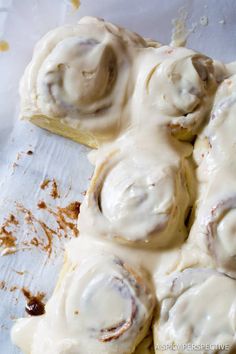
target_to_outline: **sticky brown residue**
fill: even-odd
[[[40,188],[43,190],[45,190],[48,186],[50,182],[50,179],[46,178],[47,179],[43,179],[45,180],[41,183]]]
[[[71,219],[76,220],[77,220],[80,212],[80,207],[81,203],[77,201],[71,203],[67,206],[62,208],[60,207],[58,207],[58,210],[62,213],[63,213],[68,217]]]
[[[43,250],[47,252],[49,256],[51,255],[52,251],[52,241],[53,237],[56,233],[56,231],[55,231],[51,228],[44,222],[35,217],[31,211],[23,206],[19,204],[17,206],[19,211],[21,211],[25,216],[25,221],[28,225],[32,226],[32,230],[35,234],[36,236],[31,239],[30,244],[34,246],[39,247]],[[44,239],[39,239],[37,230],[37,226],[41,226],[40,227],[43,232],[44,236],[46,236],[46,244]]]
[[[7,41],[1,40],[0,41],[0,52],[5,52],[9,50],[9,45]]]
[[[53,208],[47,205],[44,201],[41,200],[37,203],[37,207],[44,213],[46,213],[46,218],[39,218],[35,216],[33,212],[21,204],[16,202],[16,210],[19,217],[20,223],[12,213],[9,216],[0,227],[0,239],[1,255],[8,255],[20,251],[30,250],[34,247],[39,249],[47,253],[49,258],[51,256],[52,252],[58,250],[53,248],[55,240],[66,238],[67,239],[78,236],[77,220],[80,212],[80,202],[76,201],[71,203],[66,206]],[[18,236],[21,232],[21,228],[28,238],[23,240]],[[25,225],[28,225],[28,229],[25,229]]]
[[[11,229],[13,228],[19,224],[18,220],[16,218],[13,214],[10,214],[4,221],[2,225],[0,227],[0,246],[2,250],[1,254],[4,255],[11,254],[16,252],[16,238],[13,234],[14,231]]]
[[[57,183],[55,179],[49,180],[51,179],[46,178],[41,184],[40,187],[43,191],[44,190],[50,186],[51,184],[51,189],[50,193],[51,197],[55,199],[60,198],[60,193],[59,195],[58,187]]]
[[[79,9],[79,8],[81,4],[80,0],[71,0],[71,3],[74,9],[77,9],[75,10]]]
[[[59,198],[60,196],[60,195],[58,191],[58,187],[55,179],[53,179],[52,182],[52,189],[50,195],[55,199]]]
[[[30,291],[28,289],[24,288],[22,290],[23,294],[27,300],[27,305],[26,303],[25,309],[28,314],[32,316],[39,316],[44,314],[45,312],[45,304],[41,301],[44,299],[45,295],[45,294],[40,292],[35,295],[32,295]]]
[[[43,201],[39,201],[37,205],[39,209],[46,209],[47,207],[46,203]]]
[[[57,209],[57,213],[55,214],[57,223],[60,230],[63,230],[66,236],[67,236],[67,231],[68,229],[72,231],[74,237],[77,237],[78,235],[77,221],[80,211],[80,203],[78,202],[72,202],[74,203],[70,203],[67,207],[58,207]]]

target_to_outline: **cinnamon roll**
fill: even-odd
[[[146,131],[135,135],[131,132],[108,148],[108,153],[103,154],[96,164],[95,172],[88,191],[80,210],[79,225],[80,232],[94,236],[98,236],[133,245],[146,245],[164,247],[178,243],[183,240],[186,232],[184,222],[190,202],[186,176],[188,167],[185,157],[192,151],[189,146],[181,152],[174,150],[166,141],[166,135],[161,133]]]
[[[198,131],[207,115],[210,110],[211,104],[216,87],[216,81],[214,75],[213,61],[209,58],[186,48],[176,48],[165,46],[162,47],[155,49],[146,50],[140,58],[137,65],[138,74],[134,103],[135,108],[140,101],[142,106],[140,109],[143,112],[148,110],[152,125],[155,121],[161,124],[166,124],[174,135],[181,140],[187,140],[192,138]],[[143,121],[140,115],[138,120]]]
[[[56,290],[46,306],[46,314],[39,318],[30,346],[30,354],[60,354],[73,354],[78,353],[89,354],[93,353],[116,354],[131,354],[146,335],[150,324],[155,303],[154,297],[150,286],[141,273],[136,271],[127,263],[112,255],[96,253],[82,259],[78,264],[70,263],[67,259],[66,268],[63,272]],[[25,322],[19,322],[15,327],[13,338],[18,346],[23,335]]]
[[[159,302],[159,316],[154,325],[154,340],[156,353],[189,353],[215,354],[234,353],[236,342],[236,303],[235,299],[236,287],[236,281],[213,270],[199,269],[188,269],[180,273],[175,273],[157,282],[157,291]]]
[[[218,169],[225,168],[223,167],[228,161],[230,156],[235,155],[236,137],[235,139],[234,129],[236,110],[236,74],[225,79],[220,85],[216,93],[213,107],[208,124],[196,141],[194,149],[194,157],[197,163],[200,167],[199,172],[200,177],[207,173],[208,176]]]
[[[215,261],[217,268],[221,271],[231,276],[232,277],[236,278],[236,209],[236,192],[235,194],[231,194],[231,196],[225,199],[219,199],[219,202],[213,205],[208,215],[205,219],[203,218],[204,225],[206,226],[206,242],[210,253]]]
[[[63,135],[92,147],[96,147],[102,142],[116,136],[121,127],[121,118],[130,88],[129,81],[129,73],[132,60],[130,47],[146,47],[146,42],[136,34],[101,20],[90,17],[85,17],[77,24],[60,27],[50,32],[40,40],[35,49],[32,61],[27,68],[23,77],[20,88],[21,102],[21,117],[55,133]]]

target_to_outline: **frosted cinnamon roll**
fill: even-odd
[[[213,205],[208,216],[205,221],[206,227],[206,240],[209,251],[215,261],[217,268],[227,274],[235,278],[236,278],[236,210],[236,193],[230,197],[225,199],[220,199],[217,204]]]
[[[36,124],[55,133],[63,135],[92,147],[96,147],[103,141],[115,136],[121,128],[121,117],[130,89],[129,81],[130,67],[132,60],[132,52],[130,48],[147,46],[145,41],[137,35],[102,20],[90,17],[85,17],[77,24],[60,27],[53,30],[40,40],[35,49],[32,60],[25,72],[20,86],[21,106],[21,117],[31,121]]]
[[[147,110],[151,120],[160,124],[166,124],[170,129],[173,135],[182,140],[191,139],[198,131],[207,115],[210,110],[213,94],[216,88],[216,81],[214,75],[213,61],[209,58],[186,48],[175,48],[164,46],[159,48],[147,50],[140,59],[137,65],[138,77],[134,103],[135,108],[139,101],[143,107],[142,113]]]
[[[236,303],[235,299],[236,287],[236,281],[213,270],[199,269],[188,269],[180,273],[175,273],[161,280],[157,284],[157,291],[160,307],[159,316],[154,326],[154,340],[156,353],[182,353],[216,354],[231,353],[235,352],[236,339]]]
[[[182,242],[186,232],[184,222],[190,202],[186,176],[188,167],[185,157],[192,151],[189,147],[180,152],[172,147],[166,136],[156,132],[152,135],[150,131],[143,132],[139,131],[139,135],[129,133],[108,148],[107,152],[97,161],[93,178],[84,201],[81,207],[78,227],[80,231],[96,237],[103,237],[132,245],[146,245],[164,247]]]
[[[146,335],[150,324],[155,303],[152,291],[147,281],[143,279],[143,275],[132,268],[129,264],[114,256],[96,253],[82,259],[78,264],[73,264],[67,261],[58,285],[52,297],[46,306],[46,314],[39,318],[29,346],[31,354],[74,354],[78,353],[89,354],[93,353],[116,354],[131,354]],[[24,350],[24,330],[27,326],[27,320],[23,319],[16,324],[12,332],[13,340]]]
[[[219,87],[216,94],[213,107],[208,124],[195,143],[194,152],[194,156],[195,160],[200,167],[199,174],[201,175],[214,173],[214,171],[222,168],[228,161],[230,156],[235,154],[236,139],[234,129],[236,110],[236,74],[224,80]]]

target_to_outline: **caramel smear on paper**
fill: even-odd
[[[5,52],[9,50],[9,45],[7,41],[1,40],[0,41],[0,52]]]
[[[9,215],[0,226],[0,248],[2,256],[12,254],[18,251],[33,249],[31,247],[36,247],[48,254],[49,258],[53,251],[54,239],[66,239],[78,236],[77,220],[80,212],[80,202],[78,201],[73,202],[63,207],[56,207],[55,209],[48,206],[44,201],[40,200],[37,204],[37,208],[44,212],[47,216],[51,215],[51,220],[50,225],[42,220],[36,217],[31,210],[28,209],[21,204],[17,203],[16,206],[18,214],[24,217],[24,223],[28,225],[29,229],[26,233],[32,237],[28,240],[20,241],[20,234],[23,227],[13,214]],[[44,219],[48,221],[48,217]],[[54,226],[50,226],[52,222]]]
[[[47,189],[51,184],[51,190],[50,194],[53,199],[61,198],[60,197],[60,193],[59,195],[58,187],[57,183],[55,179],[50,180],[50,179],[47,178],[41,183],[40,188],[43,190]]]
[[[16,249],[16,242],[17,242],[16,238],[13,233],[12,227],[16,226],[18,225],[18,221],[13,214],[10,214],[5,220],[1,226],[0,227],[0,247],[4,250],[2,250],[1,254],[4,255],[15,253]]]
[[[79,9],[79,8],[81,4],[80,0],[71,0],[71,3],[74,9],[77,9],[75,10]]]

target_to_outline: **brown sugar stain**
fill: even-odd
[[[45,237],[46,235],[47,242],[46,244],[40,240],[39,241],[38,237],[33,237],[30,242],[31,246],[32,245],[40,248],[48,253],[48,256],[50,256],[52,252],[52,241],[53,237],[56,233],[56,231],[55,231],[49,227],[46,223],[39,219],[35,217],[31,211],[23,206],[19,204],[18,203],[18,208],[21,212],[25,214],[25,220],[27,224],[31,225],[32,228],[35,234],[38,235],[38,231],[37,230],[36,225],[39,225],[44,233]]]
[[[60,193],[59,195],[58,187],[57,183],[55,179],[51,179],[47,178],[41,183],[40,188],[43,190],[47,189],[51,184],[51,189],[50,194],[53,199],[61,198],[60,197]]]
[[[37,205],[39,209],[46,209],[47,207],[46,203],[43,201],[39,201]]]
[[[77,220],[80,212],[80,209],[81,203],[77,201],[71,203],[65,207],[58,207],[58,210],[62,213],[64,214],[71,219],[76,220]]]
[[[48,210],[56,219],[56,221],[58,225],[58,229],[59,233],[58,234],[60,238],[61,236],[60,231],[63,231],[65,237],[67,238],[67,232],[69,228],[70,232],[71,230],[74,237],[77,237],[78,235],[77,221],[80,211],[80,202],[76,201],[69,204],[68,206],[64,207],[57,207],[57,212],[53,211],[52,209],[48,209]]]
[[[40,188],[43,190],[45,190],[48,186],[50,182],[50,179],[46,178],[47,179],[43,179],[45,180],[41,183]]]
[[[4,221],[2,225],[0,227],[0,246],[2,249],[2,253],[0,254],[4,255],[11,254],[16,252],[16,244],[17,240],[15,236],[13,235],[15,227],[17,227],[19,223],[15,216],[11,213]]]
[[[60,198],[60,195],[58,191],[58,187],[55,179],[53,179],[52,182],[52,189],[50,193],[50,195],[53,196],[51,197],[55,199]]]

